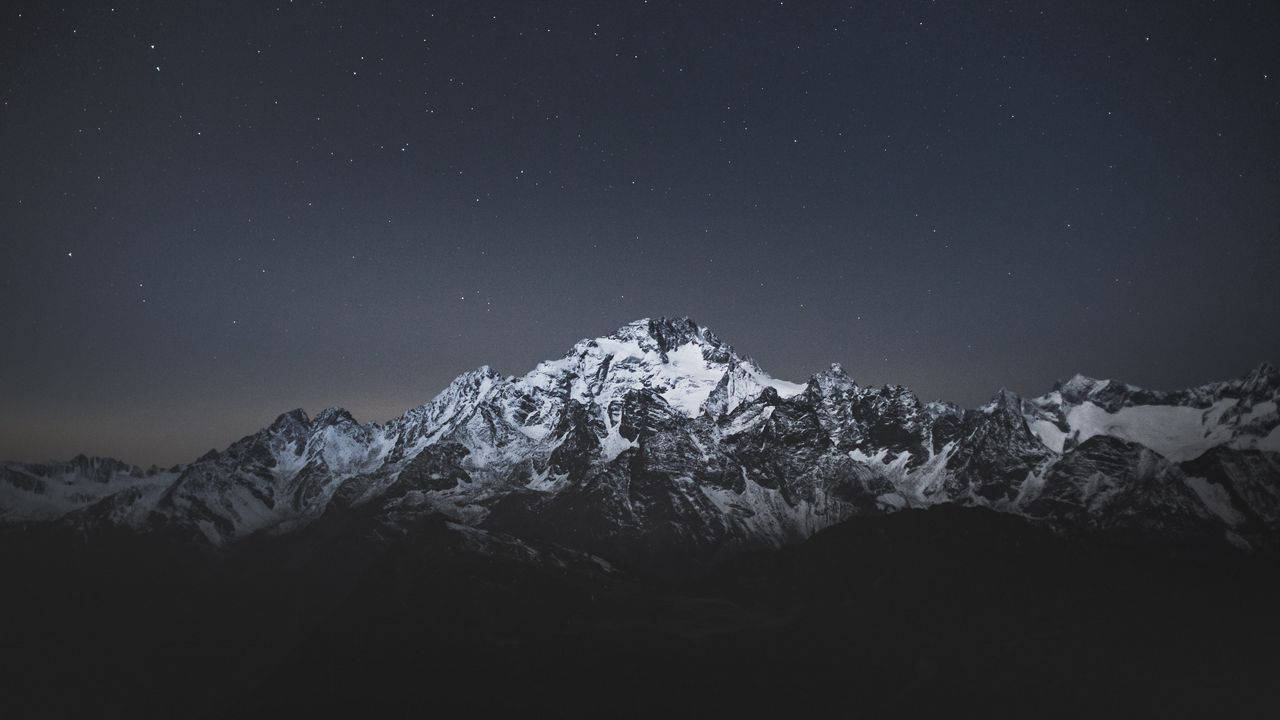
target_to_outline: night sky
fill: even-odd
[[[778,377],[799,380],[837,360],[861,383],[906,383],[922,396],[978,405],[1003,386],[1034,396],[1076,372],[1168,389],[1244,374],[1263,359],[1280,362],[1280,3],[1143,3],[871,3],[465,2],[450,3],[210,3],[6,5],[0,30],[0,457],[25,461],[103,453],[141,464],[183,462],[263,426],[283,410],[344,405],[360,419],[383,421],[429,399],[459,373],[483,364],[512,375],[640,316],[691,315]]]

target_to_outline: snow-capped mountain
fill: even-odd
[[[80,455],[68,461],[43,464],[9,462],[0,464],[0,520],[53,520],[122,493],[143,497],[148,495],[156,497],[176,479],[179,468],[172,468],[166,471],[155,468],[144,470],[113,459]]]
[[[1176,462],[1194,459],[1212,447],[1223,445],[1243,449],[1280,450],[1280,435],[1276,430],[1277,392],[1280,388],[1280,371],[1265,363],[1240,380],[1214,383],[1178,392],[1152,392],[1130,385],[1076,375],[1052,393],[1033,400],[1027,416],[1031,427],[1047,446],[1060,453],[1097,435],[1108,435],[1143,445]]]
[[[393,531],[426,514],[441,514],[456,526],[544,542],[641,565],[665,558],[708,560],[734,551],[797,541],[852,515],[947,503],[990,507],[1070,531],[1102,531],[1271,548],[1280,518],[1280,370],[1264,364],[1244,378],[1166,394],[1078,375],[1042,397],[1026,399],[1004,390],[975,411],[944,403],[924,403],[904,387],[861,387],[837,364],[800,385],[775,378],[688,318],[635,321],[604,337],[579,342],[562,358],[541,363],[523,377],[503,377],[486,367],[461,375],[434,399],[383,425],[358,423],[345,410],[330,408],[311,418],[300,409],[281,415],[271,426],[180,468],[144,472],[109,460],[85,459],[50,465],[8,463],[0,467],[0,518],[178,532],[218,547],[320,523],[367,522],[379,532]]]

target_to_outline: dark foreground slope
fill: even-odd
[[[4,537],[3,664],[5,717],[321,717],[530,710],[535,716],[882,716],[982,712],[994,716],[1274,717],[1279,706],[1280,586],[1272,561],[1235,553],[1140,549],[1049,534],[1018,518],[977,509],[940,508],[852,519],[784,551],[745,556],[694,583],[675,586],[641,581],[570,554],[520,543],[482,547],[441,520],[427,519],[399,538],[302,533],[289,544],[254,546],[231,558],[203,558],[123,535],[83,547],[75,538],[22,534]]]

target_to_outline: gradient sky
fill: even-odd
[[[1166,389],[1241,375],[1263,360],[1280,361],[1280,6],[1273,2],[1187,3],[873,3],[466,2],[307,3],[6,4],[0,35],[0,457],[24,461],[102,453],[140,464],[183,462],[263,426],[282,410],[344,405],[362,420],[386,420],[428,399],[459,373],[485,363],[511,375],[640,316],[691,315],[775,374],[796,381],[837,360],[861,383],[907,383],[923,396],[979,405],[1001,386],[1036,395],[1076,372]]]

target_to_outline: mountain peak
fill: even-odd
[[[483,400],[501,377],[487,365],[483,365],[473,370],[465,372],[456,377],[430,401],[411,410],[400,420],[411,420],[415,423],[421,422],[423,418],[436,418],[444,415],[456,413],[463,406],[469,407]]]
[[[320,427],[325,427],[338,424],[344,422],[349,422],[353,424],[358,424],[350,412],[343,408],[336,406],[330,406],[317,414],[313,420],[314,424]]]
[[[464,380],[467,382],[475,382],[482,381],[486,379],[495,379],[501,376],[487,364],[479,366],[473,370],[465,372],[456,378],[454,382],[456,383],[460,380]]]
[[[688,317],[669,318],[664,316],[655,318],[642,318],[622,326],[605,338],[625,342],[639,342],[643,349],[650,341],[664,354],[692,342],[719,348],[723,344],[708,330],[699,326],[695,321]]]
[[[1095,389],[1110,382],[1109,380],[1101,380],[1089,377],[1079,373],[1077,373],[1066,381],[1058,384],[1057,389],[1061,391],[1064,395],[1079,396],[1086,396]]]
[[[809,381],[808,386],[812,390],[819,391],[823,394],[828,394],[832,391],[844,392],[857,387],[856,382],[846,372],[840,363],[831,363],[828,369],[814,374]]]
[[[1271,386],[1280,385],[1280,370],[1273,364],[1264,360],[1246,376],[1244,380],[1247,386],[1255,387]]]
[[[305,410],[299,408],[281,414],[274,420],[269,429],[277,429],[294,425],[307,425],[311,422]]]
[[[1020,416],[1022,408],[1022,398],[1016,393],[1006,388],[1001,388],[987,405],[981,409],[988,414],[990,414],[998,411],[1015,414]]]
[[[714,415],[726,412],[744,399],[756,397],[765,386],[775,386],[781,395],[790,396],[802,391],[804,386],[770,378],[753,362],[736,354],[732,347],[688,317],[640,319],[624,325],[610,335],[579,341],[562,359],[544,362],[516,382],[536,393],[566,393],[571,400],[604,407],[633,389],[651,389],[683,414],[692,417],[708,409],[707,402],[715,396],[710,408]]]

